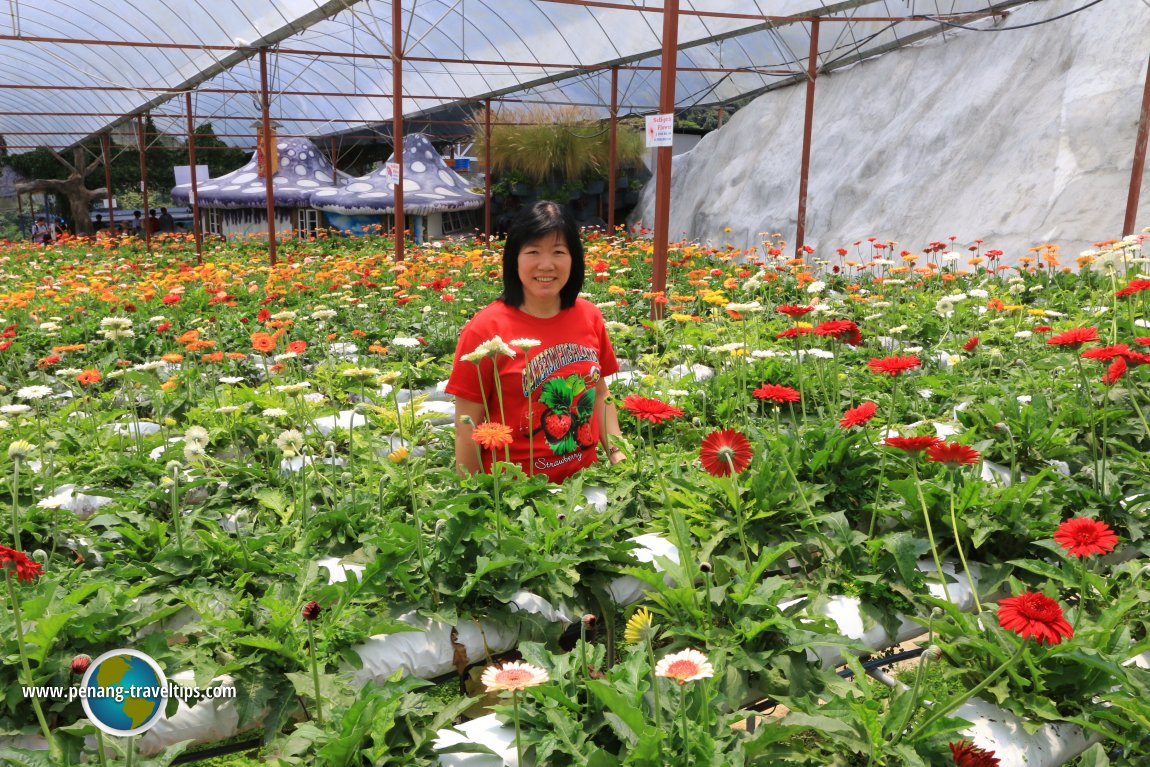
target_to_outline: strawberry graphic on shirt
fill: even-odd
[[[594,389],[588,388],[585,380],[576,374],[562,378],[552,378],[542,385],[539,401],[546,407],[539,418],[546,441],[553,454],[562,455],[578,451],[589,446],[591,429],[590,421],[594,411]]]

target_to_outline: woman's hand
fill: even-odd
[[[614,465],[622,461],[628,460],[622,449],[615,445],[612,445],[608,450],[608,459],[610,464]]]

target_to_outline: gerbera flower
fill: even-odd
[[[318,618],[322,611],[322,607],[318,602],[313,600],[308,602],[302,609],[302,616],[305,621],[313,621]]]
[[[1127,372],[1127,365],[1126,358],[1122,357],[1116,357],[1108,367],[1107,372],[1103,375],[1102,382],[1107,385],[1112,385],[1122,378]]]
[[[927,448],[926,461],[947,464],[949,468],[957,468],[964,464],[976,464],[980,458],[980,454],[972,448],[957,442],[946,444],[939,442]]]
[[[1041,593],[1033,592],[1025,592],[1019,596],[1006,598],[998,602],[998,618],[1001,627],[1015,632],[1024,638],[1035,637],[1039,644],[1045,643],[1049,645],[1059,644],[1063,638],[1073,637],[1073,628],[1063,615],[1063,610],[1057,602]]]
[[[1040,333],[1045,333],[1052,332],[1053,328],[1050,326],[1044,325],[1038,325],[1033,328],[1033,332]]]
[[[487,449],[495,450],[511,444],[513,439],[511,426],[496,422],[486,422],[475,427],[472,436],[473,441]]]
[[[894,447],[910,453],[916,453],[930,448],[934,446],[942,444],[942,440],[937,437],[931,436],[915,436],[913,437],[887,437],[884,441],[884,445]]]
[[[1107,524],[1098,520],[1086,518],[1075,518],[1064,521],[1052,537],[1072,555],[1080,558],[1096,554],[1104,554],[1113,550],[1118,542],[1117,536]]]
[[[776,308],[777,312],[785,314],[793,318],[801,317],[814,310],[815,306],[783,305]]]
[[[259,332],[251,334],[251,343],[253,350],[261,352],[269,352],[274,350],[276,346],[276,340],[270,334],[263,332]]]
[[[979,345],[980,341],[979,336],[971,336],[963,345],[963,350],[968,352],[972,351]]]
[[[1077,348],[1085,343],[1099,340],[1097,331],[1097,327],[1092,326],[1087,328],[1074,328],[1055,335],[1047,339],[1046,343],[1050,345],[1071,346],[1069,347]]]
[[[647,421],[651,423],[657,423],[684,415],[684,410],[657,399],[643,397],[639,395],[629,395],[623,399],[621,405],[629,414],[638,419]]]
[[[76,379],[79,384],[84,386],[96,383],[100,381],[102,376],[98,370],[94,369],[85,369],[76,375]]]
[[[0,545],[0,567],[16,574],[18,580],[28,582],[32,581],[41,574],[42,565],[38,562],[32,560],[22,552]]]
[[[810,334],[814,332],[813,328],[795,326],[776,334],[775,339],[791,338],[806,334]]]
[[[1150,346],[1150,336],[1146,336],[1144,337],[1138,337],[1134,339],[1134,343],[1142,345]]]
[[[764,384],[757,388],[753,391],[753,395],[760,400],[769,400],[776,403],[797,402],[800,400],[800,392],[790,387],[772,384]]]
[[[868,363],[869,369],[874,373],[895,376],[907,371],[921,366],[921,359],[916,356],[896,356],[881,358],[871,358]]]
[[[1080,357],[1087,359],[1092,359],[1102,361],[1106,361],[1123,356],[1130,351],[1130,347],[1126,344],[1117,344],[1109,346],[1092,348],[1081,352]]]
[[[1142,279],[1136,279],[1130,282],[1128,286],[1115,292],[1115,297],[1122,297],[1140,292],[1144,290],[1150,289],[1150,280]]]
[[[956,767],[999,767],[1000,761],[993,752],[977,747],[971,742],[961,741],[963,742],[948,744]]]
[[[753,456],[750,442],[745,435],[735,429],[728,429],[713,432],[703,439],[700,452],[700,459],[705,470],[713,476],[729,476],[732,472],[732,464],[735,474],[741,473],[748,467]]]
[[[549,681],[550,677],[546,669],[524,662],[509,662],[502,667],[490,666],[484,671],[481,677],[481,681],[487,692],[494,692],[502,690],[519,691],[527,688],[541,685]]]
[[[812,331],[817,335],[831,337],[847,343],[852,346],[857,346],[862,340],[861,332],[856,324],[850,320],[831,320],[818,324]]]
[[[678,653],[667,655],[656,664],[655,674],[659,677],[674,679],[682,685],[692,681],[713,677],[714,669],[705,655],[697,650],[689,648]]]
[[[653,616],[645,607],[640,607],[627,621],[624,633],[624,640],[629,644],[638,644],[654,636]]]
[[[848,409],[838,424],[844,428],[848,428],[856,426],[861,426],[869,422],[875,415],[877,408],[877,404],[873,402],[866,402],[854,408]]]

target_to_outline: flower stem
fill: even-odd
[[[181,523],[179,511],[179,487],[180,469],[177,467],[172,470],[172,480],[173,482],[170,493],[170,502],[172,523],[177,543],[178,550],[181,556],[183,555],[183,543]]]
[[[1024,642],[1019,642],[1018,647],[1009,659],[1001,665],[972,689],[961,693],[953,699],[932,710],[931,715],[917,726],[920,730],[927,731],[928,727],[952,711],[960,705],[984,690],[1000,677],[1022,654],[1025,646]]]
[[[1079,607],[1072,625],[1072,629],[1077,629],[1086,611],[1088,599],[1088,572],[1087,568],[1086,557],[1079,557],[1080,562],[1081,584],[1081,588],[1079,598]]]
[[[685,765],[690,765],[692,761],[692,757],[690,745],[688,738],[688,719],[686,703],[685,684],[680,682],[679,686],[680,710],[682,729],[683,748],[685,760]]]
[[[102,730],[97,728],[96,734],[97,742],[97,748],[99,763],[101,767],[107,767],[107,758],[105,741]]]
[[[791,465],[787,454],[789,448],[785,447],[780,453],[788,473],[797,491],[805,509],[812,522],[815,521],[815,515]]]
[[[4,567],[5,578],[9,599],[12,609],[18,650],[26,686],[31,686],[34,682],[25,647],[21,610],[19,599],[13,580],[13,574],[9,571],[8,567]],[[35,696],[30,696],[36,717],[49,747],[49,751],[53,761],[60,757],[60,753],[47,723],[39,698]]]
[[[523,767],[523,755],[521,739],[520,710],[519,712],[518,690],[511,690],[512,694],[513,712],[515,729],[516,751],[517,759],[516,763],[517,767]]]
[[[930,546],[938,577],[942,587],[944,597],[948,603],[952,601],[947,588],[946,581],[932,528],[929,512],[927,508],[917,467],[917,457],[912,457],[911,463],[915,481],[917,494],[919,499]]]
[[[655,676],[656,663],[651,636],[647,636],[645,642],[651,671],[651,675],[653,702],[653,717],[655,725],[655,731],[657,735],[658,763],[662,763],[662,736],[661,707],[658,677]]]
[[[309,620],[306,623],[309,641],[311,673],[312,677],[315,701],[316,722],[322,726],[324,722],[322,710],[322,703],[318,663],[313,622]]]
[[[976,615],[982,613],[977,587],[964,554],[960,537],[955,509],[955,496],[958,490],[957,483],[958,470],[956,469],[951,472],[952,485],[950,494],[950,518],[957,551],[965,573],[974,603]]]
[[[739,539],[747,570],[750,571],[752,565],[749,548],[745,535],[745,522],[741,507],[740,496],[736,472],[731,455],[726,455],[725,459],[730,469],[730,476],[734,499],[734,512]]]
[[[19,493],[19,480],[21,464],[21,458],[17,456],[14,459],[14,463],[12,483],[12,496],[11,519],[13,542],[13,548],[17,550],[21,549],[20,540],[20,531],[18,505]]]

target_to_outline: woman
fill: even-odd
[[[578,228],[569,210],[555,202],[541,201],[521,211],[509,228],[503,259],[504,290],[500,298],[483,309],[463,328],[446,391],[456,397],[456,465],[461,475],[491,468],[494,453],[503,461],[504,450],[478,450],[473,437],[475,425],[496,421],[512,427],[512,441],[506,455],[530,474],[541,473],[558,483],[598,459],[597,445],[602,444],[612,464],[625,457],[618,446],[610,444],[609,435],[621,435],[614,405],[607,402],[608,388],[604,379],[619,370],[600,310],[579,296],[584,281],[584,255]]]

